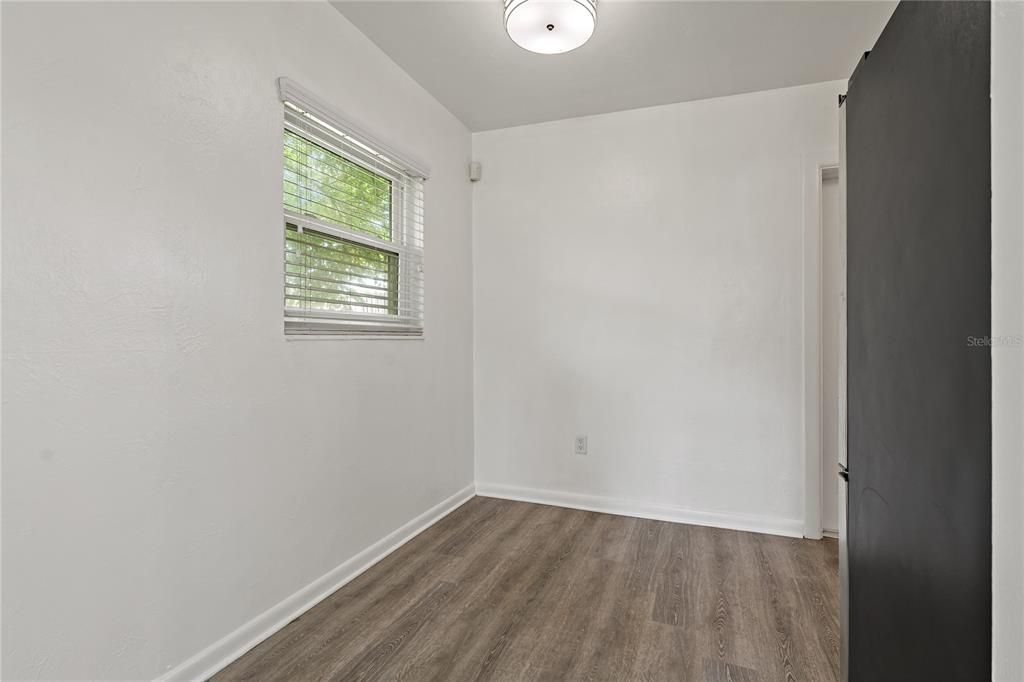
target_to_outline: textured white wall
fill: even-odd
[[[473,134],[475,157],[484,164],[484,180],[474,187],[475,444],[478,482],[599,496],[760,518],[768,525],[802,526],[804,470],[802,456],[802,250],[804,155],[838,146],[837,97],[842,81]],[[573,455],[573,435],[588,434],[590,455]]]
[[[468,131],[327,3],[4,4],[2,9],[3,89],[3,678],[150,678],[177,664],[473,481],[472,437],[471,192],[465,173],[472,143]],[[377,134],[430,164],[434,173],[427,185],[427,341],[286,342],[282,334],[281,111],[274,79],[291,76]]]
[[[992,337],[1020,338],[1024,333],[1024,163],[1024,3],[1001,0],[992,4],[992,155],[993,171],[992,240],[993,260]],[[992,348],[993,418],[993,678],[1001,682],[1024,681],[1024,494],[1024,348],[1019,345],[997,345]]]

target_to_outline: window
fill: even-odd
[[[284,282],[285,331],[289,334],[383,336],[423,336],[423,181],[427,175],[413,162],[404,161],[381,144],[361,133],[285,78],[279,82],[286,110],[283,140]]]

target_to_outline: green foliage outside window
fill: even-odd
[[[339,312],[398,315],[399,258],[398,253],[307,229],[300,232],[294,224],[286,226],[285,283],[285,307]],[[392,240],[392,201],[393,189],[391,180],[286,130],[284,138],[284,208],[384,241]]]

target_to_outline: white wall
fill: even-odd
[[[465,174],[472,141],[466,129],[327,3],[4,4],[3,9],[3,678],[152,678],[189,657],[472,482],[471,192]],[[274,80],[282,74],[293,78],[348,113],[355,121],[433,166],[427,188],[427,341],[285,341],[282,332],[281,109]]]
[[[992,157],[993,167],[992,238],[993,262],[992,337],[1020,338],[1024,333],[1024,159],[1024,3],[1000,1],[992,3]],[[993,678],[1002,682],[1019,682],[1024,676],[1024,488],[1024,346],[1011,344],[992,347],[993,416]]]
[[[713,520],[799,533],[803,529],[802,390],[802,307],[801,300],[804,155],[837,147],[837,97],[843,82],[822,84],[596,116],[474,134],[474,157],[483,163],[484,179],[474,187],[475,448],[478,482],[510,492],[539,489],[715,513]],[[588,434],[590,455],[573,455],[573,435]]]

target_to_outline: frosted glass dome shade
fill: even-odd
[[[584,44],[592,36],[596,26],[596,0],[505,0],[504,22],[507,33],[516,44],[529,51],[542,54],[556,54],[570,51]]]

